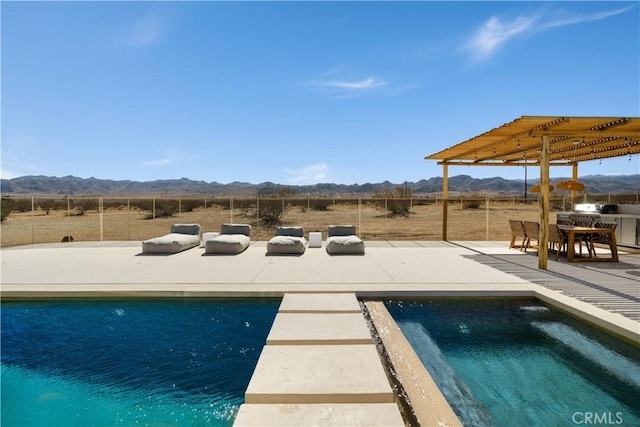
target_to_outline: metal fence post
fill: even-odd
[[[385,196],[385,219],[387,219],[388,207],[388,200]]]
[[[67,227],[68,225],[67,234],[69,236],[71,236],[70,223],[71,219],[70,212],[70,198],[71,197],[67,196]]]
[[[489,196],[487,193],[485,202],[486,204],[486,241],[489,241],[489,232],[490,224],[489,217],[490,219],[489,200]]]
[[[99,217],[100,231],[100,242],[104,241],[104,237],[103,218],[103,212],[104,208],[103,199],[101,196],[98,200]]]
[[[32,195],[31,202],[31,210],[32,216],[31,214],[32,222],[31,220],[32,230],[32,244],[35,244],[35,199]]]
[[[155,236],[155,228],[156,210],[156,201],[155,196],[152,200],[152,211],[153,209],[152,218],[152,235]]]
[[[413,240],[414,236],[414,228],[412,210],[413,212],[413,199],[412,196],[409,200],[410,202],[409,211],[410,225],[411,233],[410,235]]]
[[[359,234],[362,235],[363,235],[362,226],[362,209],[361,198],[358,198],[358,226]]]

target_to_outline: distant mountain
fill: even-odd
[[[270,182],[255,184],[243,182],[234,182],[227,184],[191,180],[187,178],[141,182],[126,180],[107,180],[94,178],[31,176],[24,176],[16,178],[0,180],[0,191],[3,195],[98,195],[102,196],[147,195],[166,195],[177,196],[198,195],[221,196],[251,196],[268,193],[285,188],[294,194],[319,196],[351,194],[365,197],[386,187],[407,186],[415,195],[441,193],[442,189],[442,177],[435,177],[414,182],[400,183],[384,182],[346,185],[346,184],[323,183],[311,185],[282,185]],[[520,194],[524,191],[524,180],[507,180],[500,177],[478,179],[465,175],[457,175],[449,178],[449,191],[465,193]],[[615,176],[595,175],[580,177],[580,182],[584,183],[589,193],[640,193],[640,174]],[[528,186],[533,185],[540,180],[532,179],[527,182]],[[551,178],[552,183],[570,178]]]

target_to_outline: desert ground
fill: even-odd
[[[364,240],[442,240],[442,200],[319,199],[219,199],[202,202],[190,200],[171,201],[173,208],[168,211],[161,209],[167,202],[150,200],[101,200],[95,203],[65,203],[62,207],[50,208],[47,213],[37,202],[32,204],[33,209],[12,212],[1,225],[1,246],[8,246],[37,243],[61,242],[66,236],[72,236],[74,241],[127,241],[144,240],[168,233],[173,223],[196,223],[201,225],[202,232],[219,231],[222,223],[246,223],[252,225],[251,240],[267,240],[273,236],[276,225],[303,226],[306,232],[321,231],[325,239],[327,227],[332,224],[352,224],[358,226],[358,233]],[[526,203],[516,197],[491,200],[484,198],[466,199],[450,200],[448,206],[448,240],[509,240],[511,236],[508,219],[516,219],[538,221],[539,213],[537,199],[531,199]],[[554,203],[560,208],[552,211],[551,220],[555,221],[555,212],[563,210],[561,203]]]

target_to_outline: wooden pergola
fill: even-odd
[[[539,249],[539,269],[547,269],[548,252],[549,196],[549,166],[573,166],[572,180],[578,181],[578,164],[582,162],[631,155],[640,153],[640,117],[566,117],[544,116],[524,116],[424,158],[428,160],[437,160],[439,165],[443,165],[443,240],[447,240],[448,182],[448,166],[540,166],[540,193],[541,197]],[[575,200],[576,192],[572,190],[572,200]]]

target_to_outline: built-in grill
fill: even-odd
[[[591,226],[601,218],[601,214],[604,204],[584,203],[579,204],[575,204],[574,208],[571,212],[561,213],[557,213],[557,219],[573,225],[586,226]]]
[[[601,204],[581,203],[574,206],[573,212],[577,214],[601,214],[602,210],[605,205]]]

